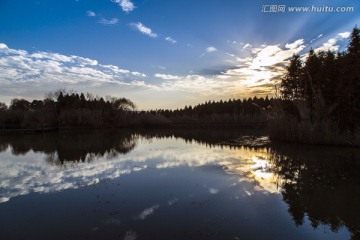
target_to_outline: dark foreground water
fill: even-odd
[[[17,136],[0,136],[0,240],[33,239],[122,239],[126,240],[149,239],[304,239],[360,239],[360,149],[338,148],[272,143],[265,137],[246,132],[204,130],[200,131],[178,130],[135,133],[120,131],[109,131],[66,133],[52,133],[41,135]]]

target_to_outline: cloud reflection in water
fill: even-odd
[[[109,151],[101,155],[87,153],[84,161],[71,161],[55,164],[57,155],[53,153],[43,153],[31,151],[19,156],[14,156],[10,147],[5,151],[0,153],[0,202],[5,202],[14,197],[28,194],[32,192],[47,193],[82,187],[95,184],[102,180],[117,178],[124,174],[142,171],[147,168],[154,169],[164,169],[182,166],[199,167],[206,165],[215,165],[220,166],[228,173],[239,175],[239,182],[246,181],[252,183],[253,189],[245,189],[246,192],[263,191],[278,193],[275,176],[266,169],[268,154],[266,149],[259,148],[255,150],[247,147],[233,148],[215,146],[211,147],[196,143],[186,143],[183,139],[167,138],[149,140],[138,136],[139,143],[135,149],[122,155],[117,155]],[[211,186],[208,193],[216,194],[221,190]]]

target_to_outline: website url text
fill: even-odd
[[[314,6],[316,5],[308,6],[296,6],[276,5],[262,5],[262,7],[261,12],[266,13],[276,13],[295,12],[299,12],[320,13],[337,13],[354,12],[355,8],[350,6],[341,6],[337,7],[324,5],[320,6]]]

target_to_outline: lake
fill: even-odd
[[[317,146],[277,143],[272,142],[260,132],[240,130],[155,130],[149,131],[104,130],[100,131],[57,132],[34,135],[0,136],[0,240],[33,239],[119,239],[130,240],[153,239],[360,239],[360,150],[356,148]]]

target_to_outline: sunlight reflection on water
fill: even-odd
[[[97,239],[104,235],[122,239],[172,239],[174,231],[179,239],[235,239],[243,236],[264,239],[270,233],[284,239],[322,239],[339,235],[348,239],[349,229],[356,235],[356,218],[343,204],[350,203],[352,209],[357,209],[358,195],[357,174],[359,167],[353,159],[358,155],[356,151],[342,151],[338,157],[338,150],[320,151],[316,149],[310,151],[303,146],[285,145],[270,145],[268,137],[236,136],[228,140],[215,132],[211,132],[209,140],[203,137],[203,131],[192,135],[199,137],[199,141],[187,136],[182,138],[167,134],[160,136],[134,134],[112,137],[107,133],[100,134],[66,134],[48,138],[44,135],[12,139],[9,144],[1,138],[0,167],[0,207],[7,220],[0,219],[0,234],[8,234],[9,226],[17,226],[22,219],[27,222],[39,215],[46,217],[36,219],[44,225],[50,224],[47,216],[64,215],[58,218],[70,229],[77,222],[82,222],[78,229],[68,230],[80,237],[85,228]],[[51,232],[43,231],[41,239],[53,239],[51,233],[59,234],[59,240],[66,236],[53,225]],[[37,234],[32,225],[28,224],[30,228],[12,239],[23,239],[25,235]],[[18,208],[23,208],[28,215],[24,215]],[[263,231],[256,231],[260,226]]]
[[[267,168],[268,163],[267,161],[268,153],[263,149],[253,149],[245,147],[234,149],[227,147],[209,147],[195,143],[186,143],[185,141],[172,139],[152,139],[150,142],[140,138],[141,144],[136,147],[133,151],[123,155],[112,157],[107,154],[100,156],[96,156],[88,154],[84,162],[66,162],[60,165],[52,163],[57,161],[47,162],[43,160],[49,157],[45,154],[31,151],[23,155],[14,157],[11,152],[10,146],[5,152],[0,153],[1,164],[0,171],[0,187],[2,190],[0,194],[0,201],[5,202],[16,196],[28,194],[32,192],[45,193],[53,192],[68,189],[75,189],[84,186],[95,184],[104,179],[113,179],[125,174],[141,171],[149,167],[151,168],[164,169],[182,166],[197,167],[211,164],[221,166],[226,172],[239,175],[239,179],[243,181],[252,182],[257,186],[256,190],[267,191],[273,193],[278,192],[275,177]],[[208,192],[215,194],[220,190],[211,188]]]

